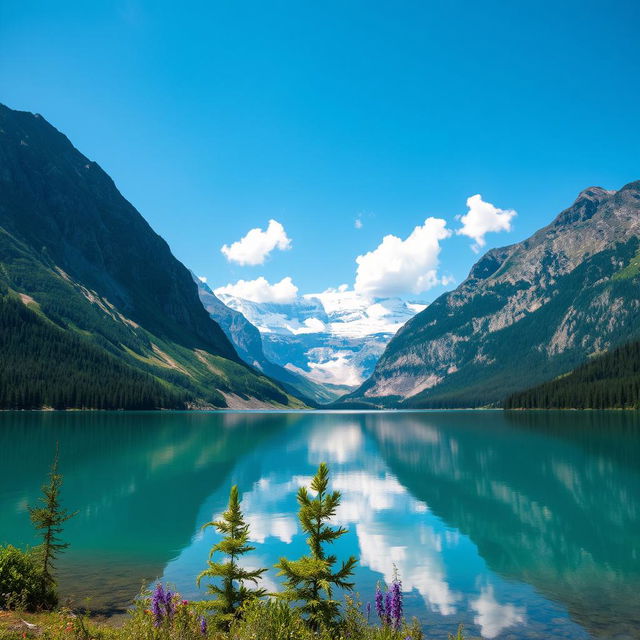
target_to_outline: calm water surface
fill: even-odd
[[[342,490],[343,500],[337,519],[350,530],[336,546],[338,555],[354,554],[361,558],[355,581],[363,602],[372,601],[376,581],[390,580],[396,566],[404,584],[407,614],[419,617],[431,638],[443,638],[462,621],[471,635],[493,638],[640,638],[640,417],[630,413],[391,412],[387,413],[206,413],[0,414],[0,543],[34,544],[26,506],[35,502],[55,446],[60,441],[65,506],[80,512],[64,533],[72,546],[59,563],[63,593],[80,605],[88,594],[92,610],[121,611],[144,583],[160,578],[174,584],[186,598],[200,598],[193,579],[205,564],[215,533],[199,527],[224,509],[230,485],[238,483],[256,547],[252,564],[269,567],[283,555],[295,558],[306,548],[296,517],[295,491],[309,480],[320,461],[330,462],[334,487]],[[267,588],[277,590],[278,579],[271,570],[265,580]]]

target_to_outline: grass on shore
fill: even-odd
[[[126,617],[108,619],[78,615],[66,607],[55,611],[30,613],[19,611],[0,611],[0,640],[23,640],[29,638],[39,638],[47,640],[423,640],[424,636],[417,621],[394,628],[388,625],[376,625],[371,623],[359,604],[352,599],[347,600],[344,619],[340,625],[332,630],[311,631],[296,609],[279,600],[255,601],[246,609],[242,618],[234,621],[229,631],[218,629],[214,624],[202,625],[203,616],[195,603],[189,603],[177,609],[172,619],[157,625],[145,599],[139,599]],[[455,635],[449,635],[449,640],[465,640],[461,626]]]

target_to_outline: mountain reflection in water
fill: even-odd
[[[639,637],[640,552],[640,419],[633,413],[457,412],[317,413],[3,414],[0,418],[0,542],[34,543],[25,506],[34,502],[57,440],[61,446],[65,505],[81,511],[64,532],[72,546],[61,562],[62,590],[77,597],[92,595],[91,609],[121,610],[145,581],[160,577],[173,583],[187,598],[201,597],[193,578],[203,567],[216,534],[199,526],[223,510],[231,483],[239,484],[256,551],[250,557],[251,565],[272,566],[283,554],[293,558],[306,550],[296,517],[295,492],[309,480],[320,460],[329,462],[334,486],[344,495],[336,520],[349,527],[349,533],[335,545],[339,557],[354,553],[361,559],[355,579],[361,600],[371,602],[377,580],[390,580],[396,567],[403,581],[407,614],[419,616],[430,637],[443,637],[463,621],[469,633],[491,638],[561,637],[580,638]],[[265,576],[266,587],[277,591],[278,579],[272,569]]]

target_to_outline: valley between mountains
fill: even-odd
[[[572,407],[632,407],[638,405],[638,350],[633,346],[640,337],[640,181],[613,191],[591,186],[551,222],[525,241],[486,252],[459,286],[431,302],[356,298],[344,289],[302,296],[287,304],[258,303],[212,290],[174,257],[168,245],[120,193],[110,177],[41,116],[0,106],[0,409],[136,409],[373,408]],[[608,394],[607,379],[624,380],[624,391]],[[561,381],[576,368],[580,373]]]

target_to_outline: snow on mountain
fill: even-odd
[[[272,361],[319,383],[354,386],[359,384],[370,375],[377,361],[390,339],[406,321],[425,308],[425,304],[404,301],[397,298],[374,299],[355,292],[343,286],[320,293],[298,296],[288,303],[257,302],[234,296],[217,289],[216,294],[225,305],[243,314],[262,334],[265,355]]]
[[[426,304],[408,303],[398,298],[373,299],[349,289],[344,285],[336,289],[331,289],[319,294],[308,294],[303,297],[309,300],[316,299],[320,301],[329,319],[329,332],[335,335],[357,338],[379,334],[395,334],[400,327],[416,313],[426,308]]]

